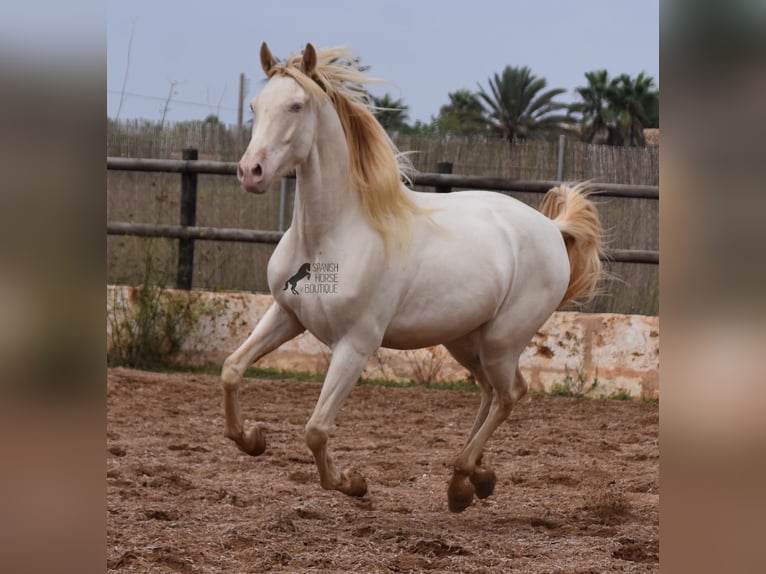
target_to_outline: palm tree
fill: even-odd
[[[378,121],[387,132],[391,133],[403,130],[407,128],[408,112],[408,106],[400,99],[393,99],[391,95],[387,93],[380,97],[371,96],[374,108],[374,114]]]
[[[489,92],[480,86],[479,96],[483,101],[493,129],[510,142],[540,136],[559,131],[567,119],[566,115],[555,113],[567,107],[553,100],[566,91],[560,88],[545,90],[548,82],[543,78],[538,78],[532,74],[529,67],[516,67],[506,66],[502,73],[489,78]]]
[[[484,108],[476,94],[466,89],[448,93],[449,103],[440,108],[439,115],[436,121],[440,132],[447,133],[452,133],[460,135],[468,135],[483,132],[487,127]]]
[[[611,107],[617,87],[614,80],[610,81],[607,70],[599,70],[585,73],[588,85],[584,87],[578,87],[575,91],[582,101],[569,105],[570,113],[578,113],[582,115],[581,126],[581,138],[585,141],[591,143],[600,143],[614,145],[621,143],[621,136],[615,125],[614,111]]]
[[[582,114],[582,129],[581,136],[585,142],[615,145],[640,146],[646,145],[642,130],[647,127],[659,127],[659,92],[653,88],[654,79],[641,73],[633,80],[626,73],[610,80],[606,70],[585,73],[589,85],[575,89],[581,100],[569,106],[570,112]]]
[[[621,133],[625,145],[634,146],[645,146],[646,142],[643,133],[643,129],[649,126],[651,122],[650,115],[658,108],[659,94],[653,87],[654,79],[641,72],[634,80],[627,74],[620,75],[615,81],[615,91],[612,106],[617,115],[617,126]]]

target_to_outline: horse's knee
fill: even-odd
[[[225,390],[234,390],[238,389],[240,380],[243,374],[243,370],[231,356],[225,360],[221,374],[222,383]]]
[[[306,444],[312,452],[316,452],[321,449],[326,445],[328,436],[327,432],[315,424],[309,423],[306,427],[305,436]]]
[[[526,380],[522,375],[518,368],[515,373],[514,379],[511,387],[510,394],[510,400],[514,403],[521,399],[528,391],[528,384]]]

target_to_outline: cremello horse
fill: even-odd
[[[442,344],[472,374],[481,390],[481,405],[467,442],[455,460],[447,492],[450,511],[460,512],[470,505],[475,495],[483,499],[493,492],[496,474],[481,460],[484,445],[528,387],[518,368],[519,357],[535,333],[557,307],[574,298],[592,294],[600,274],[600,220],[583,186],[554,188],[544,197],[539,211],[498,193],[470,191],[442,195],[414,192],[403,185],[397,151],[375,119],[359,86],[367,79],[352,65],[350,56],[342,49],[315,50],[309,43],[301,54],[279,64],[264,42],[259,58],[269,81],[251,104],[254,117],[252,138],[238,166],[238,177],[245,191],[263,194],[276,179],[296,168],[297,186],[292,222],[268,264],[268,281],[275,301],[248,338],[225,362],[222,372],[225,406],[225,433],[242,451],[256,456],[266,449],[262,428],[244,429],[237,391],[245,369],[256,360],[307,330],[332,349],[332,359],[316,406],[306,426],[306,441],[316,460],[321,487],[360,497],[367,491],[366,480],[354,470],[339,471],[328,449],[328,437],[342,404],[358,380],[367,360],[381,347],[411,349]],[[332,292],[282,290],[282,285],[306,262],[335,270]]]

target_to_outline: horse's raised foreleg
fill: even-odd
[[[329,368],[318,400],[312,415],[306,426],[306,441],[315,458],[322,488],[330,490],[338,490],[350,496],[363,496],[367,490],[366,480],[354,470],[339,471],[336,467],[327,447],[329,432],[344,401],[356,383],[371,353],[362,352],[353,343],[342,341],[335,346]]]
[[[504,360],[494,364],[484,366],[484,371],[494,391],[486,418],[481,425],[473,430],[470,438],[464,448],[455,460],[453,474],[448,487],[448,499],[449,509],[454,512],[460,512],[469,506],[475,494],[484,499],[493,492],[496,479],[495,474],[491,469],[479,467],[484,447],[488,439],[501,423],[509,416],[513,406],[526,392],[527,384],[517,367],[517,358]]]
[[[233,440],[242,451],[253,456],[263,453],[265,447],[265,441],[262,430],[255,426],[245,433],[239,403],[239,385],[245,370],[254,362],[305,330],[293,315],[274,303],[258,323],[249,337],[224,363],[221,376],[224,392],[225,426],[225,436]]]

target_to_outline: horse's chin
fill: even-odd
[[[268,190],[269,186],[268,184],[259,185],[255,186],[248,186],[242,183],[242,188],[247,192],[259,195],[263,194]]]

